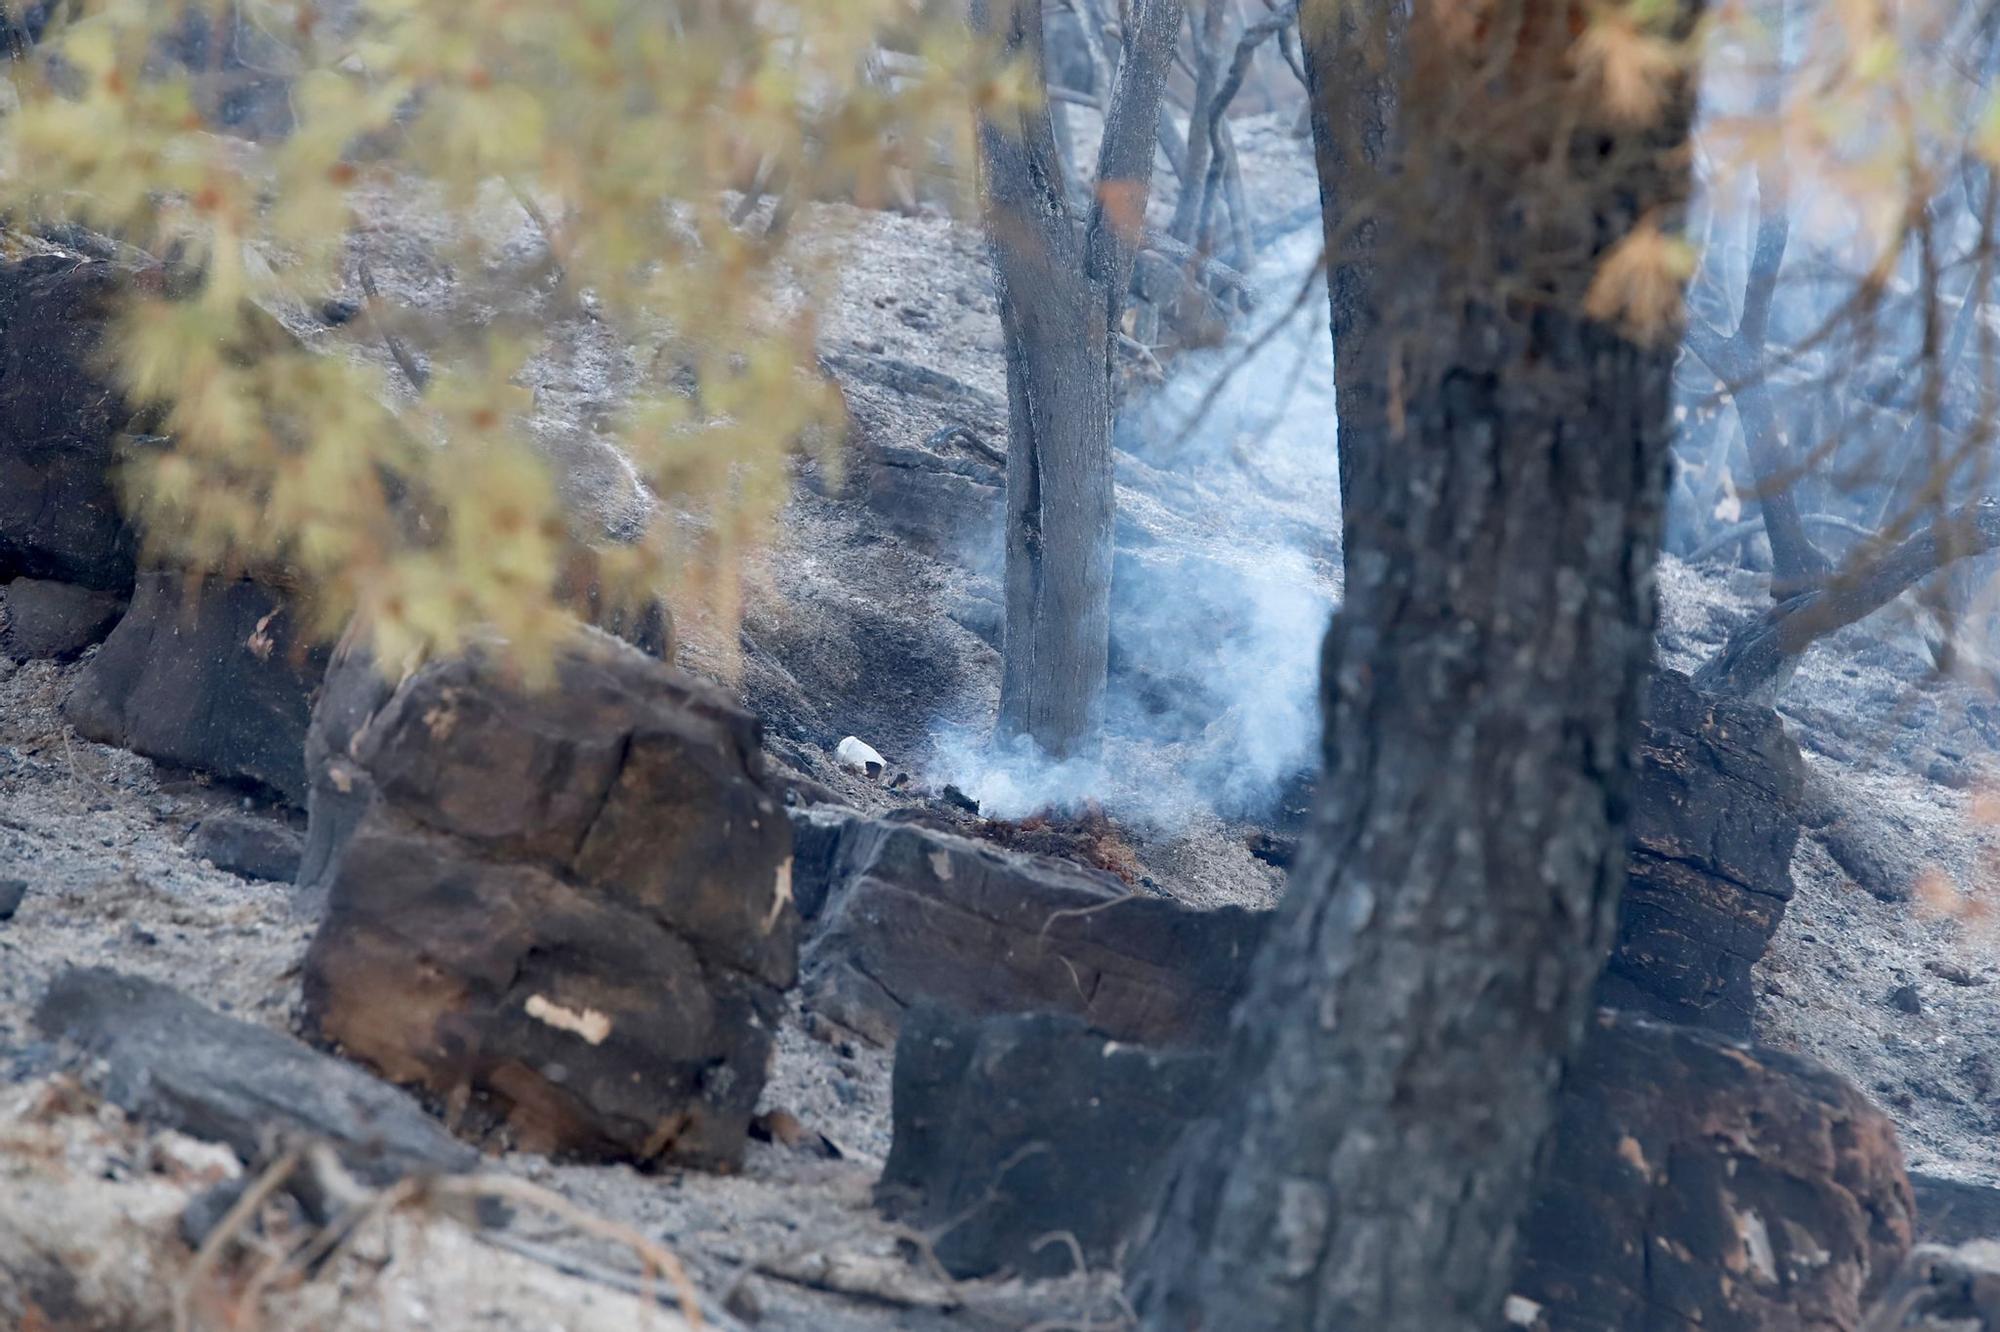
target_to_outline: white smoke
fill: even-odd
[[[932,780],[956,785],[993,817],[1013,818],[1094,801],[1124,819],[1172,827],[1197,814],[1268,814],[1287,784],[1315,761],[1319,731],[1317,684],[1320,641],[1338,593],[1338,496],[1332,354],[1316,218],[1265,247],[1251,278],[1257,306],[1223,346],[1178,357],[1169,383],[1126,408],[1118,429],[1121,524],[1113,607],[1113,666],[1103,751],[1091,758],[1056,762],[1029,746],[998,746],[985,733],[953,729],[935,738]]]

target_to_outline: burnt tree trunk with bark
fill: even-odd
[[[1099,726],[1107,672],[1114,507],[1110,387],[1115,340],[1144,219],[1153,168],[1158,105],[1182,14],[1180,0],[1134,0],[1125,22],[1123,59],[1113,88],[1090,213],[1080,220],[1070,205],[1045,101],[980,123],[981,173],[1006,352],[1010,415],[1006,510],[1005,621],[999,726],[1003,734],[1025,735],[1052,755],[1069,755],[1089,745]],[[1006,57],[1028,62],[1042,88],[1046,78],[1040,0],[973,0],[973,28],[998,44]]]
[[[1376,224],[1369,214],[1369,200],[1382,196],[1381,166],[1389,147],[1395,100],[1392,64],[1401,42],[1396,7],[1379,24],[1366,24],[1351,7],[1341,7],[1331,18],[1301,23],[1321,204],[1333,344],[1339,437],[1337,451],[1344,532],[1368,518],[1353,495],[1353,461],[1386,447],[1388,365],[1368,292],[1374,275]]]
[[[1781,272],[1790,241],[1789,186],[1782,163],[1766,163],[1758,170],[1758,219],[1739,316],[1733,332],[1726,337],[1701,317],[1691,320],[1685,343],[1732,396],[1755,479],[1755,496],[1772,553],[1772,596],[1780,600],[1818,584],[1830,573],[1831,564],[1808,536],[1798,494],[1804,470],[1783,435],[1777,394],[1769,381],[1769,328]],[[1759,85],[1755,108],[1762,117],[1775,117],[1782,105],[1788,22],[1781,3],[1774,41],[1774,73]]]
[[[1132,1275],[1145,1326],[1160,1332],[1490,1332],[1513,1270],[1514,1234],[1564,1062],[1577,1043],[1611,939],[1625,870],[1628,805],[1653,622],[1652,570],[1660,540],[1669,454],[1670,338],[1641,343],[1585,312],[1599,262],[1643,218],[1672,218],[1684,199],[1691,88],[1677,83],[1659,120],[1643,128],[1610,123],[1568,59],[1577,10],[1532,0],[1493,36],[1440,22],[1448,7],[1411,9],[1394,66],[1393,185],[1361,301],[1387,367],[1383,444],[1345,458],[1349,500],[1370,510],[1347,530],[1347,592],[1323,655],[1324,775],[1307,844],[1234,1026],[1222,1082],[1231,1103],[1183,1141],[1173,1183]],[[1332,31],[1355,7],[1316,2],[1305,13],[1319,69],[1337,70],[1367,23]],[[1330,107],[1329,124],[1361,122]]]
[[[1181,170],[1182,187],[1168,231],[1171,236],[1198,249],[1202,238],[1196,233],[1213,143],[1203,131],[1219,77],[1217,52],[1227,14],[1228,0],[1202,0],[1203,7],[1191,25],[1194,85],[1189,111],[1189,128],[1186,153]]]
[[[1765,182],[1773,197],[1764,198],[1744,293],[1742,313],[1732,334],[1724,338],[1713,326],[1696,319],[1688,331],[1687,346],[1731,393],[1756,481],[1755,496],[1772,552],[1772,592],[1780,599],[1819,583],[1829,574],[1830,564],[1808,537],[1796,493],[1802,472],[1783,438],[1775,394],[1767,379],[1766,352],[1770,316],[1789,237],[1787,202],[1783,188]]]

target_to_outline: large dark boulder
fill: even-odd
[[[1809,1060],[1698,1030],[1601,1012],[1564,1083],[1536,1195],[1523,1221],[1521,1254],[1508,1321],[1532,1332],[1854,1332],[1871,1298],[1890,1280],[1911,1248],[1916,1207],[1892,1123],[1848,1082]]]
[[[101,372],[100,341],[120,278],[114,265],[60,256],[38,256],[0,264],[0,583],[23,577],[71,583],[96,590],[122,592],[132,586],[136,545],[112,484],[118,439],[133,415]]]
[[[955,1277],[983,1276],[1004,1268],[1030,1275],[1062,1275],[1074,1270],[1078,1252],[1091,1268],[1107,1267],[1156,1201],[1172,1147],[1183,1127],[1208,1112],[1215,1089],[1215,1059],[1205,1052],[1152,1050],[1111,1040],[1072,1017],[1048,1015],[972,1018],[931,1006],[914,1009],[903,1024],[894,1066],[892,1150],[877,1192],[882,1208],[928,1234],[938,1258]],[[1077,1250],[1047,1237],[1061,1232],[1076,1240]]]
[[[104,640],[122,617],[129,603],[126,592],[92,589],[75,584],[20,577],[0,587],[0,656],[22,659],[70,660]]]
[[[292,882],[297,876],[303,856],[303,839],[300,833],[280,818],[235,811],[222,811],[204,818],[186,843],[189,854],[205,859],[219,868],[249,879],[276,882]]]
[[[782,991],[795,981],[798,919],[792,900],[790,826],[762,771],[757,723],[719,691],[597,633],[560,655],[550,687],[530,693],[487,651],[429,664],[393,686],[359,653],[342,653],[330,673],[310,738],[315,774],[301,891],[326,907],[305,966],[306,1018],[315,1034],[391,1078],[452,1104],[467,1130],[531,1149],[607,1159],[734,1166],[765,1076]]]
[[[306,797],[304,746],[314,691],[325,668],[325,651],[302,643],[296,614],[269,586],[245,580],[193,581],[174,574],[150,570],[139,577],[130,610],[83,671],[65,705],[65,717],[87,738],[131,749],[152,758],[266,788],[297,805]]]
[[[1262,935],[1266,916],[1246,910],[1194,911],[1065,863],[1020,855],[909,824],[815,810],[794,812],[800,843],[798,894],[802,910],[818,927],[804,954],[807,997],[818,1010],[882,1044],[893,1040],[901,1015],[912,1003],[936,1000],[976,1014],[1066,1011],[1123,1040],[1197,1044],[1220,1036]],[[1798,836],[1804,765],[1774,712],[1699,696],[1680,673],[1663,672],[1656,682],[1644,739],[1632,823],[1631,874],[1614,951],[1598,996],[1604,1005],[1743,1035],[1749,1031],[1754,996],[1750,980],[1792,893],[1790,861]]]
[[[1861,1311],[1886,1284],[1911,1248],[1915,1206],[1891,1122],[1839,1076],[1808,1060],[1701,1031],[1605,1010],[1596,1018],[1560,1092],[1559,1114],[1524,1221],[1507,1325],[1537,1332],[1856,1332]],[[921,1007],[906,1017],[894,1075],[894,1139],[877,1202],[931,1235],[940,1259],[957,1275],[1066,1272],[1074,1261],[1066,1246],[1038,1242],[1067,1232],[1097,1267],[1141,1240],[1181,1134],[1214,1132],[1205,1110],[1223,1095],[1214,1051],[1152,1051],[1106,1038],[1062,1016],[971,1018]]]
[[[1605,1005],[1738,1034],[1749,1033],[1754,1000],[1750,974],[1775,932],[1793,892],[1790,864],[1800,831],[1799,809],[1804,787],[1804,764],[1776,714],[1769,709],[1699,695],[1681,672],[1661,671],[1655,680],[1643,735],[1631,830],[1630,877],[1624,898],[1617,941],[1597,997]]]
[[[833,851],[817,843],[805,900],[818,908],[817,929],[804,954],[805,996],[815,1010],[883,1045],[893,1042],[907,1008],[923,1000],[947,1004],[972,1014],[1068,1012],[1118,1040],[1195,1045],[1219,1040],[1263,934],[1268,914],[1232,907],[1207,912],[1133,891],[1108,875],[905,823],[854,818],[846,824]]]

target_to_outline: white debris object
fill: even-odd
[[[871,778],[879,777],[886,769],[886,762],[877,751],[857,737],[849,736],[839,741],[835,755],[841,765],[853,771],[864,772]]]

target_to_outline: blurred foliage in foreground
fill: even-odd
[[[840,404],[814,368],[813,275],[737,190],[874,200],[942,125],[964,125],[969,103],[1008,92],[957,30],[921,28],[910,0],[365,0],[318,4],[303,0],[89,0],[65,4],[10,73],[16,95],[0,123],[0,202],[18,231],[77,223],[162,262],[120,314],[110,361],[135,400],[158,407],[170,446],[133,450],[126,482],[155,557],[209,570],[271,569],[298,585],[322,635],[359,617],[386,662],[452,649],[476,626],[493,626],[535,660],[571,624],[552,594],[581,533],[531,427],[523,368],[584,321],[621,348],[620,398],[601,423],[659,502],[603,550],[596,569],[608,598],[633,602],[690,570],[709,569],[708,594],[729,601],[734,554],[783,501],[787,454],[834,439]],[[318,353],[281,334],[262,310],[305,309],[368,278],[357,237],[385,207],[416,210],[464,317],[396,325],[372,303],[354,329],[378,351],[385,328],[417,375],[382,369],[383,357]],[[275,64],[290,106],[284,132],[247,139],[218,130],[222,64],[246,36]],[[873,54],[888,29],[923,57],[921,78],[886,81]]]

